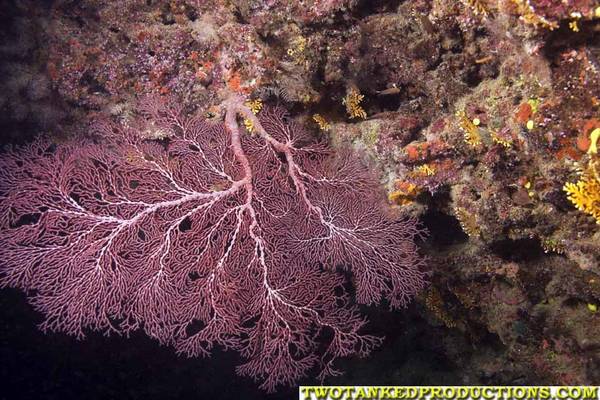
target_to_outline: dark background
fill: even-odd
[[[215,351],[210,359],[197,358],[192,359],[176,355],[172,348],[162,346],[139,331],[129,338],[115,336],[105,337],[97,333],[91,333],[82,342],[61,333],[44,334],[35,327],[43,318],[27,303],[25,294],[13,289],[0,290],[0,365],[1,399],[55,399],[59,400],[82,399],[283,399],[297,398],[298,388],[280,388],[276,394],[267,395],[250,379],[236,376],[233,368],[241,362],[236,353]],[[388,312],[384,307],[371,308],[369,331],[386,336],[384,344],[367,359],[354,358],[338,362],[338,366],[345,371],[344,375],[325,384],[368,385],[421,385],[459,384],[455,366],[448,362],[442,351],[437,329],[429,325],[417,315],[417,305],[403,311]],[[314,385],[320,383],[313,378],[304,380],[301,384]]]

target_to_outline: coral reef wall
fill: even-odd
[[[421,219],[431,233],[421,249],[429,258],[431,283],[395,329],[409,332],[426,331],[431,349],[447,364],[461,367],[445,377],[433,373],[406,383],[600,384],[600,171],[600,2],[592,0],[312,0],[297,2],[280,0],[66,1],[36,2],[29,0],[2,5],[0,84],[1,132],[3,143],[23,142],[42,132],[55,139],[86,134],[89,121],[104,114],[125,125],[133,117],[136,99],[147,94],[170,95],[184,103],[184,109],[218,121],[224,115],[219,105],[232,94],[246,96],[258,110],[263,104],[282,105],[315,136],[340,148],[350,146],[380,179],[393,213],[410,214]],[[391,339],[386,355],[376,354],[368,360],[349,360],[352,372],[331,382],[397,383],[401,376],[412,376],[398,360],[412,356],[408,349]],[[386,317],[371,309],[373,324]],[[374,374],[384,364],[386,372]]]

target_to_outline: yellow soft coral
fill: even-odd
[[[472,147],[478,147],[482,143],[480,134],[477,125],[472,122],[467,116],[465,110],[460,110],[456,112],[458,120],[459,125],[464,134],[464,141]]]
[[[397,190],[389,194],[388,199],[393,204],[402,206],[412,203],[420,192],[420,188],[413,184],[408,182],[401,181],[397,181],[396,186]]]
[[[484,0],[463,0],[461,1],[473,10],[475,14],[480,15],[487,16],[489,13],[487,7]]]
[[[590,142],[591,142],[588,150],[588,154],[592,155],[598,153],[598,143],[600,140],[600,128],[595,128],[590,134]]]
[[[320,130],[327,131],[331,128],[331,126],[324,117],[319,114],[313,114],[312,118],[317,124],[318,125]]]
[[[553,30],[558,28],[558,24],[555,22],[547,19],[541,15],[536,12],[535,8],[531,5],[530,0],[511,0],[516,4],[517,8],[519,14],[521,14],[521,18],[525,23],[533,25],[537,27],[541,27]]]
[[[573,203],[575,207],[581,211],[591,215],[595,218],[597,223],[600,224],[600,181],[598,171],[598,165],[600,161],[591,159],[587,167],[580,172],[580,179],[577,183],[566,182],[563,189],[567,194],[568,199]]]
[[[360,105],[364,97],[356,88],[352,87],[348,91],[345,98],[342,101],[343,105],[345,105],[347,113],[351,119],[357,118],[366,119],[367,115],[365,111]]]
[[[245,105],[251,110],[253,114],[257,114],[261,111],[263,107],[262,100],[260,99],[256,99],[254,100],[249,100],[245,102]]]
[[[431,166],[427,164],[423,164],[415,168],[416,169],[412,171],[418,175],[427,176],[431,176],[435,175],[436,171],[436,170],[435,166]]]

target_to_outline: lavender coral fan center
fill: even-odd
[[[336,373],[334,359],[356,353],[366,356],[382,339],[362,332],[365,321],[344,289],[344,280],[338,269],[351,270],[358,303],[373,304],[385,299],[394,307],[404,306],[424,284],[423,260],[419,256],[413,239],[421,233],[413,219],[389,217],[378,204],[374,180],[349,153],[333,155],[323,143],[317,143],[279,109],[265,109],[257,116],[236,96],[225,103],[225,123],[212,124],[184,115],[177,105],[160,98],[149,99],[141,105],[141,117],[126,126],[108,122],[98,122],[95,127],[101,141],[76,141],[54,147],[44,139],[3,155],[0,162],[1,285],[21,288],[31,293],[31,303],[46,316],[41,329],[65,332],[82,338],[87,330],[126,333],[141,328],[160,341],[189,356],[208,355],[215,345],[238,351],[245,361],[236,372],[259,379],[263,388],[273,390],[280,384],[293,384],[315,366],[322,376]],[[168,134],[167,145],[143,139],[141,133],[150,126]],[[238,115],[251,122],[252,135],[239,125]],[[326,337],[325,348],[319,341]]]

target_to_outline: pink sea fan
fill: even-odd
[[[358,303],[373,304],[386,299],[393,308],[405,305],[424,284],[423,259],[419,256],[413,239],[422,233],[412,218],[393,219],[382,210],[374,181],[349,153],[332,155],[323,143],[316,143],[280,109],[264,109],[257,118],[237,97],[225,103],[225,123],[210,124],[196,117],[187,117],[176,105],[154,97],[141,105],[141,117],[127,125],[96,123],[96,141],[81,140],[55,146],[44,139],[0,156],[0,284],[26,290],[34,307],[45,315],[42,330],[62,331],[82,338],[87,329],[126,334],[141,327],[149,335],[189,356],[209,355],[214,345],[238,351],[245,360],[237,372],[261,380],[263,389],[274,390],[279,384],[292,384],[316,366],[323,376],[337,373],[332,364],[337,357],[354,354],[367,355],[382,339],[361,332],[366,321],[348,295],[342,268],[352,275]],[[253,122],[253,133],[239,127],[239,115]],[[161,141],[144,140],[150,130],[168,138]]]

